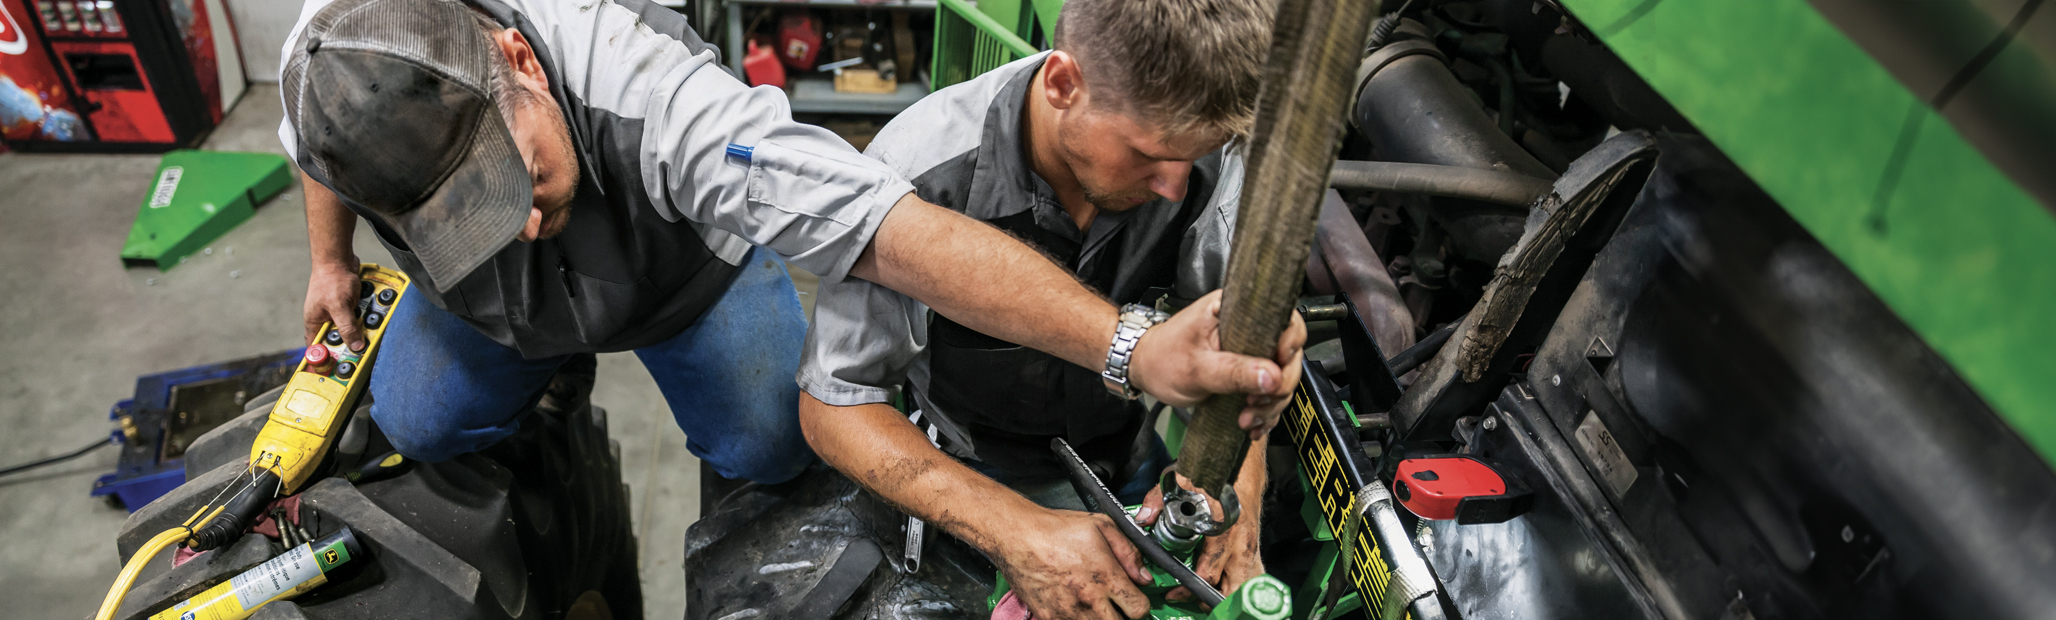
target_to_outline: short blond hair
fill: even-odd
[[[1067,0],[1060,13],[1054,47],[1077,58],[1089,89],[1112,96],[1101,100],[1174,133],[1198,131],[1217,136],[1245,136],[1253,123],[1263,68],[1268,53],[1275,4],[1268,0]]]

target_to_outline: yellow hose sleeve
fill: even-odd
[[[119,574],[95,616],[95,620],[112,620],[135,582],[143,566],[163,550],[187,540],[194,530],[211,521],[225,510],[226,506],[215,509],[203,519],[199,518],[207,511],[204,506],[179,527],[166,530],[148,540],[130,559]],[[193,524],[197,518],[199,523]]]

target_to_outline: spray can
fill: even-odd
[[[216,585],[153,616],[149,620],[245,620],[263,606],[277,600],[289,599],[326,583],[328,573],[362,553],[360,545],[347,526],[317,541],[300,545],[223,583]]]

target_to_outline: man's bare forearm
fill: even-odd
[[[354,269],[356,260],[353,245],[356,217],[331,190],[310,178],[303,171],[300,175],[304,195],[312,261],[317,269],[325,266],[346,265]]]
[[[999,229],[907,194],[890,212],[850,274],[900,292],[926,304],[940,314],[984,334],[1051,354],[1094,371],[1103,370],[1107,347],[1112,340],[1118,316],[1117,308],[1078,282],[1069,272]]]
[[[1250,446],[1244,462],[1240,468],[1235,486],[1242,519],[1255,528],[1261,521],[1261,510],[1263,498],[1267,485],[1268,467],[1266,444],[1260,440]]]
[[[1010,515],[1020,515],[1040,508],[1023,496],[960,463],[929,443],[929,439],[892,407],[883,403],[844,407],[825,404],[802,391],[800,405],[800,423],[810,445],[828,464],[912,515],[936,525],[989,554],[996,553]]]

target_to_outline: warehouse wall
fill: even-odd
[[[281,61],[280,50],[288,34],[300,15],[303,5],[303,0],[225,0],[235,21],[240,51],[243,57],[248,79],[253,82],[276,83]]]

